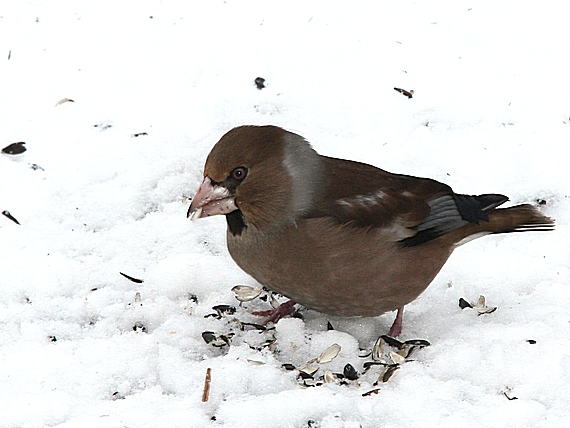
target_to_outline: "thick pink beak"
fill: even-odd
[[[190,205],[187,215],[191,220],[221,214],[227,214],[238,209],[235,201],[235,197],[231,195],[228,189],[222,186],[212,184],[210,177],[205,177]]]

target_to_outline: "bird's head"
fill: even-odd
[[[293,222],[310,209],[321,193],[323,164],[321,158],[303,137],[274,126],[241,126],[228,131],[213,148],[207,158],[204,169],[204,179],[188,210],[188,217],[194,219],[221,214],[227,215],[230,231],[240,234],[244,227],[252,225],[259,229],[269,229]],[[236,228],[232,229],[232,221],[243,222]]]

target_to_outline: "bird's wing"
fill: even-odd
[[[306,217],[331,217],[344,224],[350,224],[356,227],[376,228],[381,227],[393,229],[398,240],[407,246],[417,245],[439,237],[468,223],[478,223],[482,220],[488,220],[486,212],[505,202],[508,198],[502,195],[489,195],[471,196],[455,194],[449,186],[434,180],[390,173],[366,164],[327,157],[323,157],[326,167],[326,189],[321,200]]]

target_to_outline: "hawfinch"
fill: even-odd
[[[552,230],[554,222],[533,206],[526,204],[499,209],[509,198],[500,194],[466,195],[454,193],[450,187],[435,180],[391,173],[367,164],[319,155],[303,137],[275,126],[240,126],[228,131],[212,149],[205,163],[203,180],[188,210],[188,216],[192,219],[224,214],[227,221],[227,243],[230,255],[239,267],[264,286],[291,299],[272,314],[271,322],[292,311],[295,303],[330,315],[371,317],[395,310],[399,311],[389,334],[395,337],[401,333],[403,307],[414,300],[426,289],[457,246],[469,240],[488,234]]]

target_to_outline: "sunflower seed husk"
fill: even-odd
[[[262,293],[262,289],[248,286],[244,285],[236,285],[231,289],[235,294],[236,299],[241,302],[245,302],[250,301],[258,297]]]
[[[266,364],[262,361],[259,361],[255,360],[247,359],[247,362],[252,365],[263,365]]]
[[[374,394],[378,394],[380,390],[381,389],[377,388],[375,389],[374,389],[362,394],[363,397],[369,396]]]
[[[359,378],[359,374],[354,367],[350,364],[346,364],[343,370],[343,374],[347,379],[352,380],[356,380]]]
[[[326,363],[331,361],[335,358],[336,358],[339,353],[341,349],[341,346],[335,343],[328,348],[324,351],[321,354],[316,360],[317,363]]]
[[[375,361],[379,361],[382,359],[382,355],[384,351],[384,344],[386,343],[383,337],[381,336],[380,336],[375,343],[372,349],[372,359]]]
[[[393,352],[390,352],[389,355],[392,360],[395,363],[393,364],[401,365],[405,363],[405,357],[402,356],[397,353]]]
[[[402,342],[394,338],[387,335],[382,335],[381,338],[390,346],[396,348],[401,349],[401,348],[403,344]]]
[[[308,375],[313,376],[319,369],[319,367],[317,366],[309,366],[299,370],[299,372],[304,373]]]
[[[378,380],[378,381],[375,382],[374,386],[381,382],[384,383],[389,381],[392,377],[396,370],[397,370],[401,367],[398,365],[393,365],[386,367],[386,368],[380,376]]]
[[[325,383],[334,383],[336,379],[335,375],[329,370],[326,370],[324,374],[324,379]]]
[[[307,367],[316,362],[316,358],[314,358],[303,364],[297,367],[298,370],[302,370]]]

